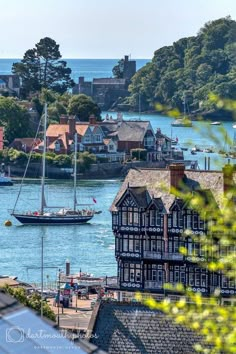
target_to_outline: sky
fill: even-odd
[[[49,37],[55,40],[60,46],[60,51],[63,58],[76,58],[80,59],[87,58],[119,58],[129,54],[133,59],[146,58],[152,58],[154,51],[166,45],[170,45],[175,41],[183,37],[194,36],[206,22],[230,15],[236,21],[236,0],[230,0],[66,0],[0,0],[1,27],[0,44],[0,58],[22,58],[26,51],[33,48],[43,37]]]

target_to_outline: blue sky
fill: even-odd
[[[179,38],[196,35],[199,29],[208,21],[229,15],[236,21],[236,0],[230,0],[94,0],[0,0],[1,18],[0,58],[22,58],[26,50],[32,48],[42,38],[48,36],[54,39],[60,46],[61,55],[65,58],[120,58],[127,54],[134,58],[152,58],[154,50],[166,45],[170,45]]]

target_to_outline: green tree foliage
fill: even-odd
[[[43,88],[51,89],[57,92],[62,93],[66,92],[67,89],[74,86],[74,82],[71,78],[71,69],[67,67],[67,63],[63,60],[58,60],[61,58],[61,54],[59,50],[59,46],[52,38],[46,37],[39,41],[35,46],[35,48],[27,50],[24,55],[23,59],[18,63],[13,63],[12,72],[20,76],[22,80],[23,92],[26,96],[30,93],[38,92]]]
[[[69,99],[68,112],[71,115],[76,115],[82,121],[88,121],[91,114],[93,114],[96,116],[97,120],[101,120],[101,111],[98,105],[89,97],[83,94],[78,94],[80,95],[74,95]]]
[[[25,306],[26,306],[34,310],[38,313],[40,313],[41,309],[41,298],[40,294],[36,293],[30,294],[32,295],[27,295],[26,290],[23,288],[12,288],[7,285],[3,288],[7,293],[15,298],[21,303]],[[57,320],[54,313],[51,309],[47,302],[43,301],[43,315],[53,321]]]
[[[10,98],[0,97],[0,125],[4,127],[5,133],[5,139],[10,143],[16,138],[27,137],[31,135],[30,121],[30,117],[26,110],[20,106],[14,98]]]
[[[91,164],[97,163],[96,162],[96,157],[95,155],[90,153],[86,151],[85,152],[81,152],[77,154],[78,156],[78,161],[77,159],[78,167],[78,172],[82,172],[81,173],[85,172],[85,171],[90,169]]]
[[[236,98],[235,82],[236,52],[236,22],[229,17],[225,17],[208,23],[201,29],[196,37],[183,38],[174,43],[170,46],[163,47],[155,51],[153,59],[136,73],[132,79],[129,88],[130,94],[129,101],[132,106],[137,108],[137,95],[141,94],[141,103],[142,109],[155,109],[156,103],[168,105],[172,108],[177,108],[183,112],[183,102],[182,98],[184,93],[188,92],[189,99],[187,102],[191,110],[203,110],[215,109],[211,105],[208,99],[208,93],[214,93],[219,95],[223,98]]]
[[[124,74],[124,59],[120,59],[118,62],[118,64],[113,67],[112,72],[114,77],[119,79],[123,78]]]

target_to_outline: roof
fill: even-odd
[[[201,341],[201,337],[189,329],[175,323],[160,311],[151,310],[147,307],[138,304],[118,303],[107,303],[103,302],[100,306],[92,333],[96,333],[96,336],[92,336],[91,342],[109,353],[113,353],[126,354],[130,353],[177,354],[183,354],[196,353],[192,346]]]
[[[169,193],[170,177],[170,170],[166,169],[131,169],[125,179],[112,204],[110,211],[116,211],[116,205],[125,192],[129,185],[129,188],[138,187],[145,187],[150,196],[154,198],[161,198],[167,213],[175,200],[175,196]],[[200,171],[185,170],[184,184],[191,190],[205,191],[204,192],[209,198],[214,199],[218,206],[221,207],[221,198],[223,194],[223,173],[220,171]],[[234,173],[234,182],[236,178]]]
[[[47,129],[47,137],[56,137],[61,136],[66,133],[69,133],[69,125],[67,124],[50,124],[48,128]],[[76,124],[76,130],[78,134],[79,135],[83,136],[87,130],[89,126],[89,123],[82,123],[84,124],[78,123],[80,124]]]
[[[150,125],[150,122],[146,121],[122,121],[120,125],[117,129],[119,141],[143,141],[145,134],[147,130]]]
[[[125,85],[126,83],[126,79],[109,78],[100,78],[96,79],[97,78],[93,79],[93,83],[94,85],[99,84],[104,84],[109,85],[107,84],[115,85],[119,84],[120,85]]]

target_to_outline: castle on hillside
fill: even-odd
[[[104,110],[111,108],[115,104],[119,103],[119,100],[129,95],[128,86],[132,77],[136,72],[136,61],[128,59],[130,58],[126,55],[124,58],[123,78],[98,78],[91,81],[85,81],[84,77],[79,77],[78,84],[74,86],[73,90],[73,94],[84,94],[92,97],[95,102]]]

